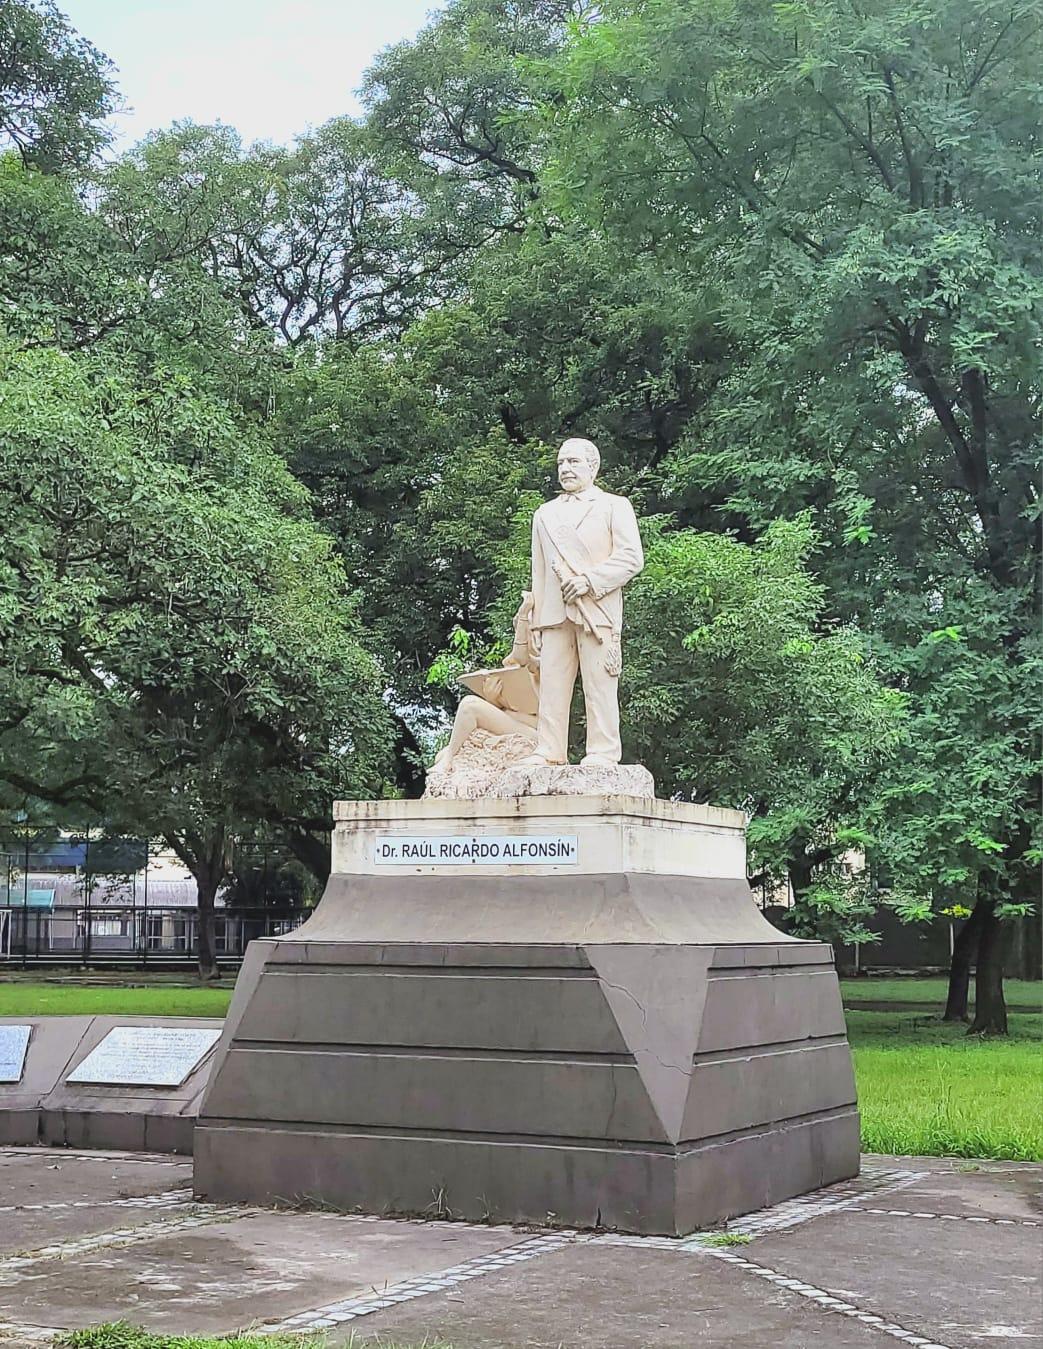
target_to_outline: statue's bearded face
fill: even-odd
[[[595,470],[584,448],[567,442],[560,449],[557,459],[559,483],[565,492],[572,493],[584,490],[594,484]]]

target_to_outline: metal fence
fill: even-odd
[[[52,964],[174,966],[195,961],[198,954],[198,917],[196,909],[155,907],[107,909],[103,914],[64,906],[47,913],[34,909],[9,905],[0,909],[0,974],[5,965]],[[309,916],[311,909],[239,911],[218,913],[215,922],[215,944],[218,963],[239,965],[248,943],[256,937],[278,936],[294,929]]]
[[[199,922],[196,883],[182,863],[165,848],[144,840],[106,838],[97,831],[73,832],[24,826],[0,832],[0,969],[37,964],[172,966],[193,963],[198,953]],[[215,923],[216,954],[221,963],[236,966],[254,937],[278,936],[300,925],[311,912],[307,884],[279,852],[257,845],[238,848],[228,882],[217,895]]]

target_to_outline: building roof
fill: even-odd
[[[0,907],[26,907],[39,910],[57,908],[84,908],[88,903],[92,909],[105,909],[135,907],[196,908],[198,901],[198,888],[193,878],[157,878],[150,875],[146,886],[144,876],[140,873],[129,878],[93,876],[88,900],[83,875],[32,872],[13,879],[8,893],[6,885],[0,884]],[[223,898],[219,895],[215,902],[217,907],[223,907]]]

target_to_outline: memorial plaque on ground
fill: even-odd
[[[31,1032],[30,1025],[0,1025],[0,1083],[16,1083],[20,1082],[24,1069],[25,1058]]]
[[[213,1028],[177,1028],[154,1026],[120,1026],[112,1029],[65,1080],[71,1084],[166,1086],[173,1087],[181,1085],[220,1038],[221,1030]]]

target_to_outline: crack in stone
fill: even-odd
[[[690,1081],[694,1073],[694,1066],[686,1067],[664,1061],[647,1044],[637,1048],[631,1047],[631,1052],[635,1057],[639,1053],[646,1054],[657,1062],[664,1069],[677,1072]],[[599,984],[622,994],[629,999],[641,1014],[643,1030],[647,1030],[647,1012],[643,1006],[629,989],[623,986],[613,983],[598,973]]]

